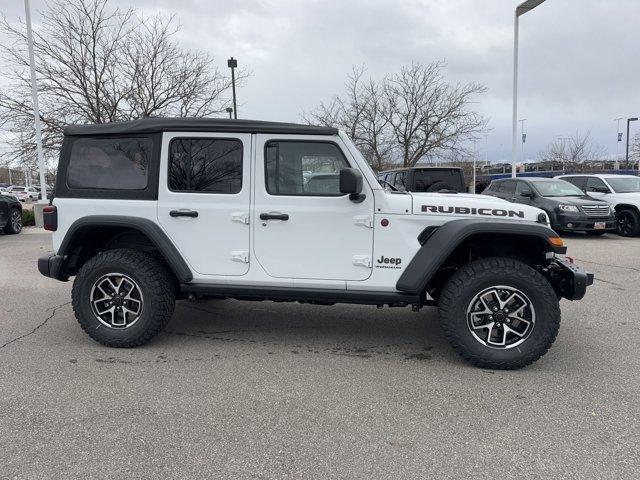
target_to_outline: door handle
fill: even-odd
[[[173,210],[169,213],[171,217],[189,217],[194,218],[198,217],[198,213],[197,211],[189,210]]]
[[[289,220],[289,216],[288,214],[278,213],[261,213],[259,218],[262,220],[280,220],[285,221]]]

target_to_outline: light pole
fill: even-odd
[[[474,144],[473,163],[473,171],[472,190],[472,194],[476,194],[476,177],[477,155],[477,141],[474,137],[473,144]]]
[[[620,131],[620,120],[622,120],[622,117],[618,117],[613,120],[617,123],[617,132],[616,153],[616,165],[619,161],[619,145],[622,139],[622,135]]]
[[[630,123],[633,121],[637,121],[639,117],[630,117],[632,118],[627,118],[626,139],[626,162],[628,166],[629,158],[629,141]],[[640,169],[640,160],[639,162],[639,171]]]
[[[526,119],[520,119],[519,121],[521,124],[521,142],[522,146],[521,155],[521,161],[524,162],[525,160],[525,155],[524,157],[525,152],[525,148],[526,134],[524,130],[524,122],[528,119],[524,118]]]
[[[232,84],[233,106],[234,119],[237,119],[237,109],[236,98],[235,75],[235,68],[237,68],[237,60],[232,57],[227,61],[228,66],[231,70]]]
[[[512,177],[516,178],[517,141],[517,96],[518,74],[518,47],[519,25],[519,17],[524,14],[533,9],[545,1],[546,0],[526,0],[516,7],[514,15],[514,53],[513,76],[513,104],[512,127]]]
[[[47,199],[45,183],[46,184],[44,160],[41,137],[41,130],[39,109],[37,91],[33,41],[29,0],[25,0],[25,10],[28,46],[30,69],[33,107],[35,127],[35,134],[36,146],[39,170],[40,186],[42,202],[46,203]]]
[[[571,137],[569,137],[558,135],[557,138],[562,141],[562,153],[561,158],[562,170],[562,174],[566,173],[565,172],[565,150],[566,142],[567,140],[571,140]]]

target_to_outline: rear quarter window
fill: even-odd
[[[157,200],[159,165],[159,159],[162,137],[161,133],[140,134],[64,136],[55,188],[55,196],[61,198],[89,198],[110,199]]]
[[[147,189],[150,158],[152,153],[153,143],[150,138],[124,137],[117,138],[79,138],[72,144],[67,171],[67,184],[70,189],[128,190],[142,190]]]

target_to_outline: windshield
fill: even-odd
[[[579,188],[568,182],[561,180],[546,180],[542,181],[531,182],[543,197],[560,197],[579,196],[583,196],[584,194]]]
[[[640,192],[640,177],[607,177],[606,180],[614,191],[614,192],[619,193],[623,193]]]

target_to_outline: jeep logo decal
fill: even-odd
[[[500,209],[481,208],[459,207],[448,207],[438,206],[424,205],[420,208],[422,212],[449,214],[483,215],[484,216],[509,217],[515,217],[524,218],[525,214],[524,211],[519,211]]]
[[[389,268],[396,269],[400,268],[402,262],[402,258],[385,257],[384,255],[375,261],[379,264],[375,267],[382,268]]]

